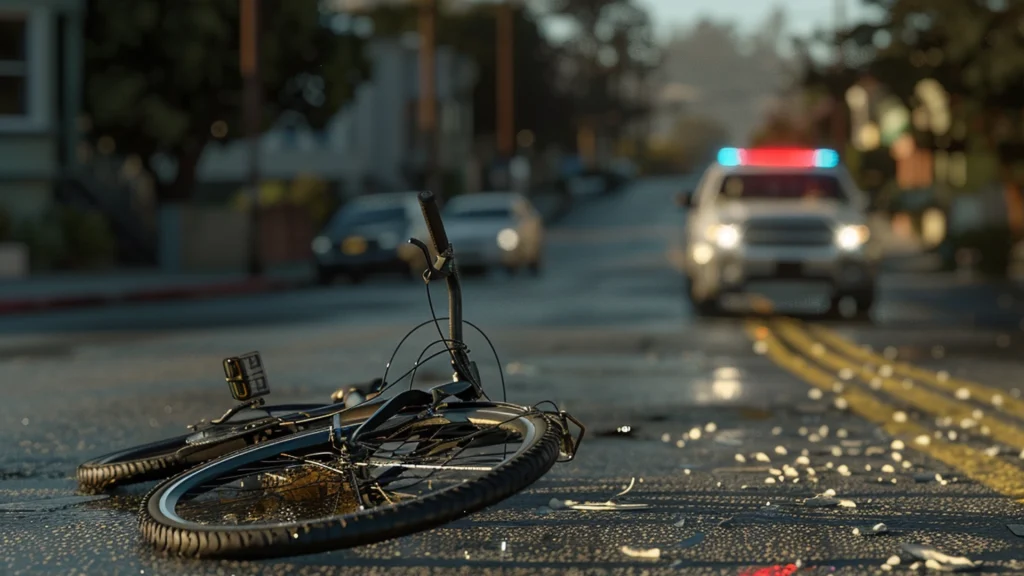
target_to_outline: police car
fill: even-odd
[[[725,300],[735,296],[749,302],[749,294],[779,294],[772,302],[797,299],[796,294],[807,294],[806,287],[822,288],[818,292],[831,311],[839,311],[845,302],[855,305],[855,314],[866,315],[874,305],[876,294],[876,261],[866,221],[868,200],[842,165],[837,151],[826,149],[750,149],[726,148],[719,151],[717,161],[707,169],[692,193],[680,195],[679,203],[689,208],[683,242],[683,261],[690,297],[699,314],[717,312]]]

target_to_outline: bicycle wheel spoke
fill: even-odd
[[[283,452],[243,466],[192,488],[178,500],[177,513],[193,522],[242,524],[300,520],[349,513],[369,507],[390,506],[466,481],[466,476],[473,477],[492,471],[507,459],[510,445],[522,441],[520,434],[502,429],[501,424],[475,424],[468,422],[452,422],[432,416],[427,420],[407,422],[357,443],[359,448],[352,453],[341,447],[319,445],[307,451]]]

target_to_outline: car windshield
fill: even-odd
[[[445,217],[463,219],[502,219],[511,217],[511,210],[509,207],[481,206],[451,206],[443,212]]]
[[[799,173],[797,174],[751,174],[727,176],[724,180],[718,197],[718,201],[773,200],[825,199],[839,201],[847,201],[837,178],[827,175]]]
[[[401,206],[389,207],[378,207],[351,205],[340,210],[327,226],[327,231],[336,232],[356,226],[404,221],[407,217],[405,209]]]

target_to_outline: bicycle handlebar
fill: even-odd
[[[438,254],[442,255],[449,249],[450,245],[441,217],[439,209],[434,194],[429,191],[421,191],[418,195],[418,199],[426,224],[428,233],[435,249]]]
[[[438,261],[442,268],[440,272],[446,281],[449,309],[449,337],[453,342],[461,343],[463,338],[461,287],[457,268],[454,261],[454,249],[449,242],[434,194],[430,191],[420,191],[418,198],[431,241],[437,254],[446,260]],[[480,394],[479,385],[473,373],[472,363],[462,347],[453,345],[450,349],[452,366],[455,370],[459,380],[474,383],[473,394]]]

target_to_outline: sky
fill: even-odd
[[[870,15],[859,0],[647,0],[637,0],[649,8],[659,36],[667,37],[674,28],[687,27],[703,16],[709,17],[715,20],[735,22],[741,31],[754,30],[779,4],[785,8],[791,34],[804,36],[820,29],[832,28],[835,22],[836,4],[843,3],[848,23],[862,20]]]

